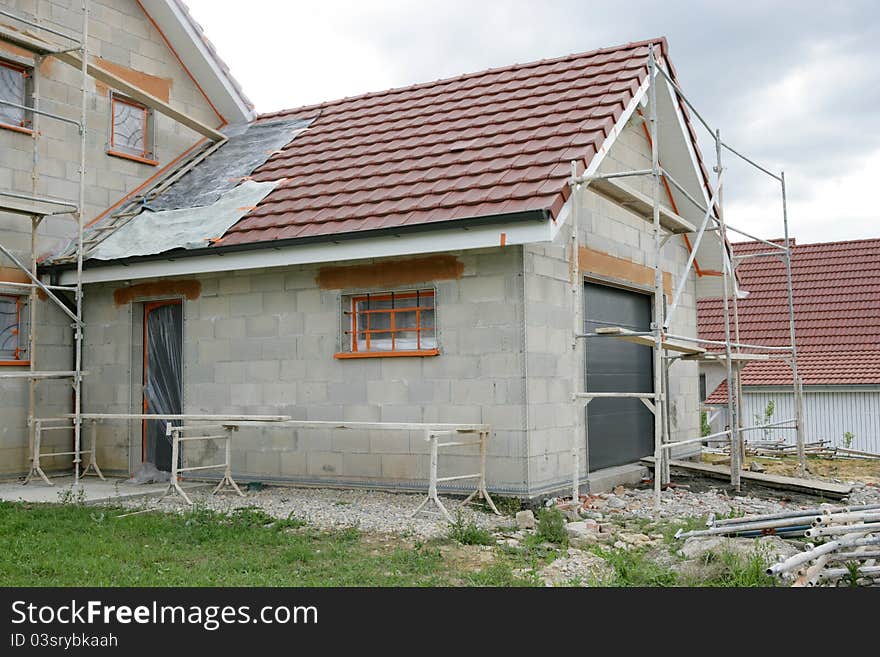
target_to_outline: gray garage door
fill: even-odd
[[[609,399],[594,399],[587,408],[587,431],[590,471],[633,462],[653,452],[653,416],[639,399]],[[586,391],[591,392],[653,392],[653,372],[652,349],[613,338],[587,338],[586,343]],[[585,332],[592,332],[599,327],[618,326],[634,330],[649,330],[651,321],[651,296],[588,282],[585,286]]]

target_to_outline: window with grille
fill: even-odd
[[[0,295],[0,365],[7,364],[28,364],[28,326],[27,297]]]
[[[32,117],[30,112],[26,109],[29,105],[31,73],[30,69],[0,60],[0,126],[29,130],[31,126]]]
[[[150,109],[140,104],[113,93],[111,97],[112,111],[110,147],[108,152],[112,155],[127,157],[144,161],[148,163],[155,163],[153,148],[153,115]]]
[[[435,293],[433,289],[394,292],[381,292],[343,297],[344,334],[347,351],[336,356],[343,357],[398,355],[431,356],[439,354],[435,326]]]

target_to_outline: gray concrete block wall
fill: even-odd
[[[489,446],[488,477],[493,489],[521,494],[526,492],[525,458],[521,248],[510,247],[455,253],[464,265],[463,277],[396,288],[434,287],[436,291],[436,322],[441,355],[434,357],[400,357],[339,360],[333,355],[341,349],[342,295],[383,289],[321,290],[314,282],[319,267],[300,267],[199,276],[203,288],[199,299],[184,301],[184,407],[191,414],[286,414],[298,419],[387,422],[490,423],[494,431]],[[429,449],[421,432],[389,431],[324,431],[244,428],[234,441],[233,465],[243,478],[314,482],[370,483],[423,488],[427,474]],[[133,412],[141,398],[137,317],[142,310],[137,303],[116,307],[112,294],[116,284],[87,286],[86,363],[96,374],[85,386],[86,411]],[[119,423],[101,425],[99,458],[109,470],[126,469],[128,448],[140,450],[140,428]],[[454,448],[441,457],[441,475],[476,470],[475,448]],[[214,445],[187,447],[188,463],[205,464],[223,459]]]
[[[554,244],[534,244],[525,246],[526,340],[528,355],[528,447],[530,491],[538,493],[564,489],[572,479],[571,442],[576,410],[570,400],[573,384],[572,358],[583,363],[583,350],[573,355],[571,337],[573,326],[569,288],[570,224],[561,229]],[[580,244],[644,266],[652,266],[654,249],[651,224],[597,195],[587,191],[583,196],[579,236]],[[673,440],[696,437],[699,431],[699,405],[697,364],[678,362],[670,369],[670,415]],[[600,168],[600,172],[650,168],[650,149],[638,123],[631,122],[618,138]],[[696,335],[695,275],[691,275],[669,331],[685,335]],[[689,254],[681,237],[670,239],[662,252],[662,268],[675,276],[683,271]],[[585,439],[579,456],[582,476],[588,472],[586,443]],[[678,457],[694,452],[691,448],[674,454]]]
[[[91,0],[89,49],[92,55],[152,75],[171,79],[170,104],[213,126],[221,122],[138,5],[134,0]],[[88,82],[87,154],[85,218],[91,220],[158,172],[156,167],[112,157],[105,153],[109,139],[110,101],[107,91],[99,91],[91,77]],[[79,139],[76,127],[43,117],[37,119],[39,130],[37,195],[75,200],[78,193]],[[27,382],[0,382],[0,473],[19,473],[27,467]],[[40,108],[78,121],[80,76],[74,68],[49,59],[35,74],[40,78]],[[0,128],[0,189],[32,194],[33,137]],[[42,24],[74,34],[81,33],[80,3],[74,0],[11,0],[5,4],[9,10],[32,19],[37,13]],[[53,312],[41,312],[37,327],[40,344],[37,355],[42,369],[71,369],[70,329],[63,323],[63,339]],[[162,167],[198,141],[199,135],[158,114],[155,118],[155,149]],[[31,218],[0,212],[0,241],[25,262],[29,262]],[[76,226],[70,215],[45,218],[40,227],[38,249],[40,253],[52,252],[75,235]],[[40,382],[40,414],[55,414],[72,410],[68,386],[63,381]],[[0,58],[31,65],[33,61],[0,48]],[[109,394],[101,384],[92,389],[102,402]],[[61,432],[51,432],[52,440],[63,444],[68,438]],[[0,268],[13,265],[0,254]]]

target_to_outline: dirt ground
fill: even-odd
[[[845,481],[860,481],[864,483],[880,484],[880,459],[834,459],[814,457],[808,457],[807,464],[808,473],[823,479]],[[798,463],[796,457],[785,457],[780,460],[747,456],[745,466],[747,470],[752,461],[756,461],[764,467],[767,473],[788,476],[796,476]],[[726,456],[710,454],[704,456],[704,462],[715,463],[724,461]]]

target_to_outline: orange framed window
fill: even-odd
[[[29,334],[28,325],[27,298],[22,296],[0,295],[0,365],[29,365],[28,342]]]
[[[25,67],[5,61],[0,60],[0,126],[16,130],[30,132],[32,123],[32,114],[28,109],[31,89],[32,75],[31,70]]]
[[[108,154],[151,164],[157,164],[153,151],[153,115],[151,110],[143,105],[115,94],[111,94],[111,119],[110,138]]]
[[[344,332],[346,351],[335,355],[338,358],[389,356],[430,356],[439,354],[435,323],[435,292],[432,288],[397,292],[383,292],[343,297]]]

